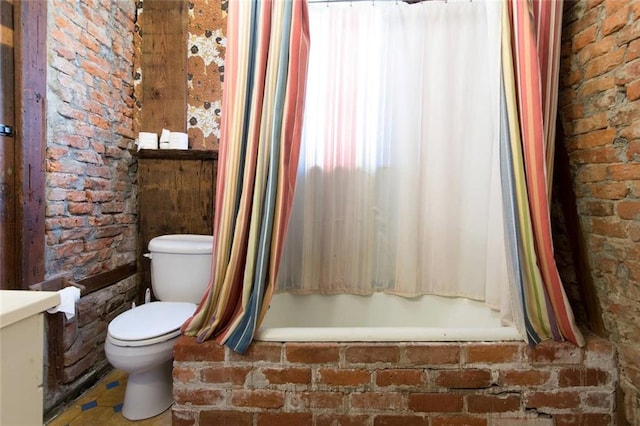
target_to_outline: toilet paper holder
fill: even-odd
[[[67,278],[60,278],[62,279],[54,280],[55,284],[43,283],[34,284],[29,287],[29,290],[36,291],[58,291],[70,286],[77,287],[80,291],[82,297],[86,292],[86,288],[85,286]],[[43,285],[44,284],[50,284],[48,285]]]
[[[67,281],[67,284],[69,284],[65,287],[71,286],[76,287],[80,290],[82,296],[86,291],[86,287],[76,282],[72,281]]]

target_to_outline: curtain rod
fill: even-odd
[[[306,0],[310,4],[322,3],[324,4],[337,3],[341,3],[368,2],[372,3],[379,2],[396,2],[396,3],[400,2],[405,3],[412,4],[430,1],[441,1],[447,3],[449,0]],[[469,0],[467,1],[471,2],[474,0]]]

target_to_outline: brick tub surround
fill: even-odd
[[[173,425],[367,425],[371,426],[412,425],[536,425],[614,425],[615,391],[618,378],[615,348],[605,339],[589,336],[585,348],[579,348],[569,343],[546,342],[534,348],[518,342],[441,343],[437,342],[363,343],[295,343],[255,342],[245,355],[239,355],[213,342],[197,343],[194,338],[182,336],[175,347]]]

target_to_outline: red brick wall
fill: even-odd
[[[46,277],[69,273],[76,279],[89,277],[135,260],[136,215],[135,164],[127,149],[132,143],[133,32],[135,16],[134,2],[123,1],[76,0],[53,0],[48,16],[47,119],[46,178]],[[45,407],[46,411],[90,385],[108,365],[103,348],[108,322],[118,313],[129,307],[135,294],[135,275],[115,285],[83,297],[78,304],[76,317],[64,323],[64,369],[62,379],[53,386],[45,385]]]
[[[573,3],[564,18],[560,99],[561,117],[573,175],[581,226],[586,236],[591,270],[608,334],[618,348],[620,368],[620,384],[624,394],[626,417],[631,424],[640,424],[640,143],[640,0],[581,0]]]
[[[532,349],[522,342],[497,343],[283,343],[260,342],[253,344],[246,355],[239,355],[212,342],[197,344],[193,338],[181,337],[175,348],[173,424],[178,426],[220,424],[249,425],[402,425],[531,425],[541,426],[562,425],[613,425],[614,392],[617,375],[614,349],[608,341],[590,337],[586,347],[581,349],[572,345],[549,342]]]
[[[133,159],[126,149],[131,145],[133,136],[132,70],[133,48],[134,6],[132,2],[87,0],[77,1],[55,0],[50,8],[48,45],[49,49],[47,76],[48,83],[46,172],[46,273],[48,277],[70,272],[78,279],[106,271],[135,260],[135,231],[136,227],[134,174]]]

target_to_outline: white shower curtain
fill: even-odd
[[[294,204],[280,270],[278,291],[301,293],[344,293],[367,294],[378,291],[412,297],[424,294],[465,297],[480,300],[501,311],[506,321],[510,315],[499,169],[500,47],[500,1],[429,1],[411,5],[401,2],[354,2],[310,4],[311,43],[303,137]]]

